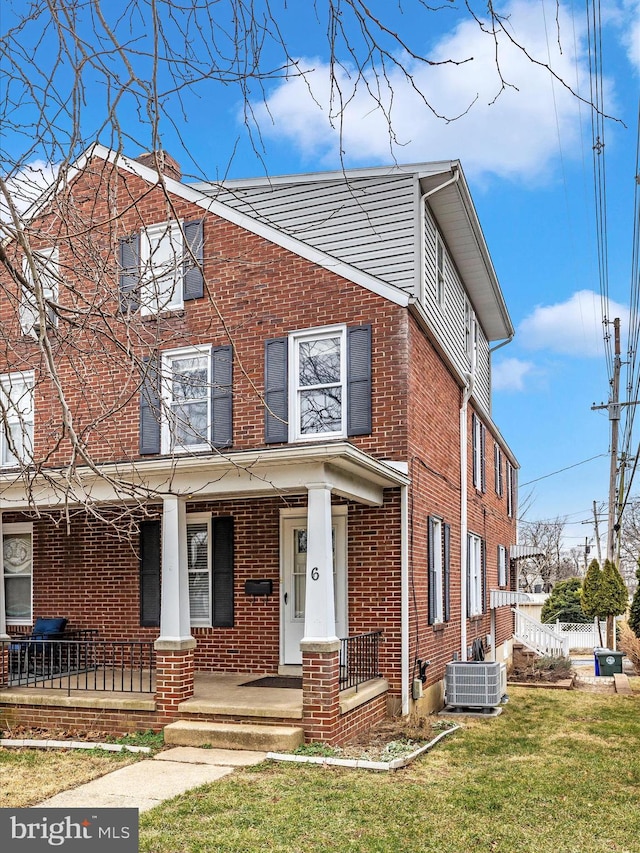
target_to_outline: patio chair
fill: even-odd
[[[12,671],[19,677],[33,675],[45,676],[54,674],[59,668],[59,648],[50,641],[64,639],[65,635],[65,628],[68,621],[66,617],[38,617],[30,634],[14,639],[10,647],[10,654],[13,659]]]

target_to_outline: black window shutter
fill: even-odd
[[[203,219],[184,223],[184,237],[185,241],[184,256],[183,287],[183,300],[185,301],[202,298],[204,294],[203,259],[204,255],[203,246]]]
[[[232,443],[232,406],[233,402],[232,383],[233,348],[229,345],[212,348],[211,382],[212,432],[212,442],[215,447],[229,447]]]
[[[146,627],[159,626],[160,622],[160,522],[156,520],[145,520],[140,523],[140,572],[139,576],[140,588],[140,625]]]
[[[480,449],[480,460],[481,464],[480,479],[480,485],[482,493],[486,492],[486,427],[481,422],[480,427],[480,440],[481,444]]]
[[[212,623],[214,627],[233,627],[234,623],[234,521],[233,517],[217,517],[212,519],[213,542],[212,563],[213,572],[212,583],[213,610]]]
[[[139,307],[140,258],[140,235],[138,233],[119,240],[119,288],[120,308],[121,312],[135,312]]]
[[[284,337],[265,341],[265,443],[271,443],[288,442],[288,339]]]
[[[444,621],[447,622],[450,620],[450,525],[446,523],[443,526],[443,583],[444,605]]]
[[[435,549],[434,545],[435,525],[433,517],[428,517],[428,535],[427,539],[428,555],[428,624],[431,625],[435,623],[436,608],[435,591],[436,587],[435,578]]]
[[[140,446],[139,450],[141,455],[160,454],[160,406],[158,366],[156,357],[144,357],[145,370],[141,385],[140,402]]]
[[[477,445],[477,418],[474,412],[472,416],[472,481],[474,486],[477,487],[479,480],[479,475],[477,463],[477,453],[476,449]]]
[[[349,436],[370,434],[372,430],[372,406],[371,402],[372,390],[371,345],[371,324],[347,328],[347,432]]]

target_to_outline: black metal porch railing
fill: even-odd
[[[102,641],[89,636],[79,639],[68,640],[37,638],[24,638],[15,636],[8,645],[8,653],[2,655],[2,667],[8,666],[8,678],[3,677],[2,682],[14,687],[35,687],[47,689],[66,690],[69,695],[71,690],[138,693],[150,693],[155,691],[155,651],[153,642],[127,641]]]
[[[341,639],[340,662],[340,690],[345,690],[351,687],[356,687],[363,682],[380,677],[379,666],[379,648],[382,631],[376,631]]]

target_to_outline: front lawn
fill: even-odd
[[[252,853],[258,851],[301,853],[523,853],[640,853],[640,698],[582,692],[511,689],[511,700],[500,717],[489,720],[463,720],[464,730],[452,735],[407,769],[388,774],[304,765],[265,764],[230,776],[179,797],[141,816],[141,851],[148,853]]]

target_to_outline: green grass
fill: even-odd
[[[562,691],[512,689],[510,702],[498,719],[465,721],[463,730],[444,740],[431,752],[400,772],[385,774],[311,765],[262,764],[185,794],[141,816],[141,852],[145,853],[252,853],[256,851],[281,851],[285,853],[409,853],[640,853],[640,698]]]

